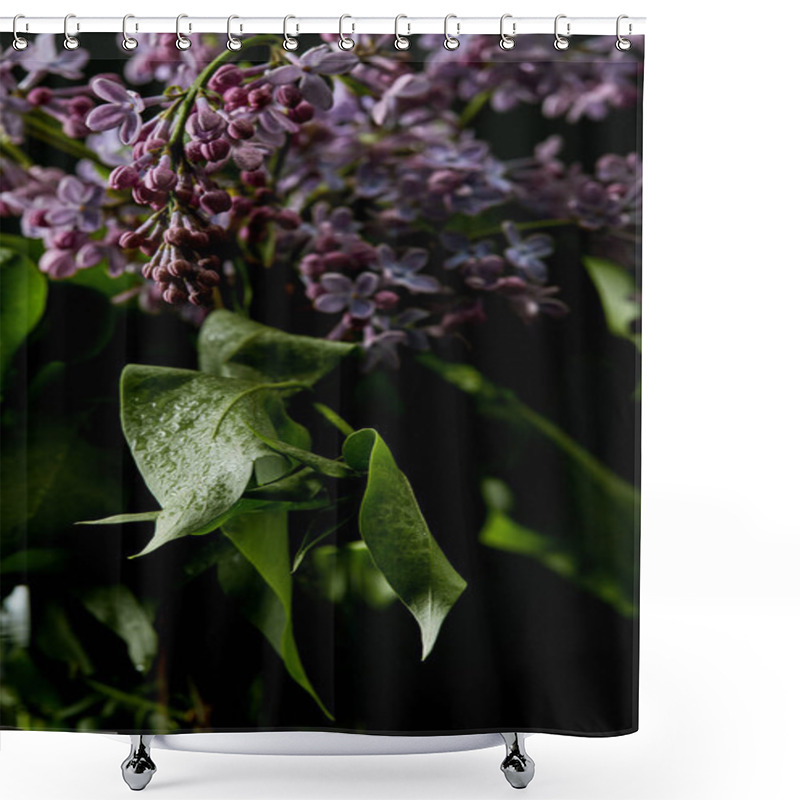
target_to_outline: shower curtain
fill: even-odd
[[[221,36],[196,34],[182,51],[172,35],[140,35],[136,49],[124,50],[117,34],[85,34],[71,51],[56,36],[38,35],[21,51],[4,35],[0,68],[0,279],[2,495],[0,725],[9,729],[149,733],[296,730],[422,735],[511,731],[613,736],[637,729],[638,637],[642,36],[621,52],[614,36],[572,36],[563,51],[544,35],[520,36],[504,51],[495,36],[461,35],[457,50],[442,47],[442,36],[412,36],[409,50],[396,49],[394,36],[357,35],[352,50],[339,47],[339,37],[302,35],[296,51],[286,51],[279,36],[253,35],[232,51]]]

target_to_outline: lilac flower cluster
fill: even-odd
[[[273,47],[268,63],[225,55],[210,69],[206,66],[223,51],[220,41],[197,37],[190,50],[176,50],[173,36],[147,35],[125,60],[124,76],[103,73],[86,80],[87,51],[59,51],[53,37],[38,37],[28,52],[8,52],[0,63],[1,122],[9,147],[24,144],[27,129],[43,137],[56,129],[83,154],[73,174],[24,164],[4,149],[0,179],[0,214],[20,217],[22,232],[45,243],[40,268],[56,280],[105,261],[113,275],[127,269],[141,273],[140,303],[149,310],[163,303],[201,315],[211,304],[224,304],[237,296],[237,276],[247,263],[283,261],[296,269],[309,306],[332,321],[328,338],[362,342],[368,366],[397,363],[400,345],[424,350],[432,339],[484,321],[493,294],[527,323],[542,314],[565,313],[547,266],[557,241],[538,229],[571,224],[588,232],[594,247],[626,264],[632,247],[622,247],[640,223],[641,166],[637,156],[603,155],[591,175],[560,160],[561,140],[554,135],[538,144],[529,158],[501,162],[468,123],[483,102],[500,113],[522,103],[539,104],[545,116],[598,119],[637,100],[638,62],[628,54],[597,55],[598,40],[579,41],[555,58],[550,40],[522,36],[513,52],[499,51],[495,37],[465,36],[458,51],[444,51],[439,37],[418,37],[427,54],[423,66],[391,48],[392,37],[359,37],[354,51],[341,51],[332,41],[295,56]]]
[[[470,101],[476,96],[485,95],[496,112],[507,111],[523,103],[540,105],[546,117],[564,117],[571,123],[585,117],[595,120],[602,119],[613,109],[632,106],[638,98],[637,65],[630,53],[609,52],[607,37],[583,37],[562,54],[562,58],[554,60],[552,56],[552,38],[541,36],[520,37],[512,50],[498,52],[497,37],[475,35],[463,37],[461,46],[455,51],[443,50],[440,36],[420,36],[420,45],[429,52],[426,64],[426,73],[431,81],[447,89],[465,101]]]

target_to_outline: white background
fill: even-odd
[[[798,418],[799,193],[796,40],[800,30],[798,4],[647,2],[514,3],[501,7],[477,0],[404,0],[403,5],[348,0],[346,7],[304,0],[275,5],[239,0],[235,7],[196,1],[136,0],[124,9],[101,0],[32,0],[3,12],[32,16],[95,15],[279,15],[316,16],[353,15],[488,16],[499,15],[647,16],[644,150],[645,184],[641,702],[640,732],[611,740],[532,735],[527,744],[537,763],[537,776],[526,793],[541,800],[735,800],[758,797],[780,800],[799,797],[796,765],[800,709],[798,638],[800,631],[800,527],[796,511],[800,433]],[[154,750],[159,771],[146,791],[152,799],[346,798],[508,798],[511,792],[499,770],[502,748],[467,753],[419,756],[314,758],[205,755]],[[97,735],[2,732],[0,787],[4,800],[130,797],[118,770],[128,746]]]

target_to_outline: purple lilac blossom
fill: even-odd
[[[118,129],[121,143],[131,145],[138,139],[143,124],[141,113],[145,107],[140,95],[134,91],[125,89],[121,84],[103,77],[96,77],[91,80],[90,85],[93,92],[107,102],[92,109],[87,116],[85,121],[88,128],[96,132]]]

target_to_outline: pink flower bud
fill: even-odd
[[[162,166],[158,166],[148,171],[145,177],[145,184],[150,190],[164,192],[169,191],[177,185],[177,176],[173,170],[168,167]]]
[[[215,73],[209,81],[208,86],[212,91],[223,92],[231,87],[238,86],[242,82],[244,75],[243,71],[237,66],[233,64],[223,64]]]
[[[53,94],[51,90],[45,87],[37,87],[28,92],[27,99],[33,106],[41,106],[45,105],[51,101]]]
[[[225,110],[232,111],[247,104],[248,98],[248,93],[246,89],[239,87],[235,87],[224,91],[223,98],[225,105]]]
[[[184,145],[184,152],[188,160],[195,163],[204,159],[203,146],[201,142],[195,140],[191,140]]]
[[[400,300],[399,296],[394,292],[387,290],[382,290],[373,295],[373,300],[377,308],[381,310],[388,310],[394,308]]]
[[[281,227],[287,230],[296,230],[302,224],[302,220],[300,216],[296,211],[289,209],[283,209],[278,213],[276,220]]]
[[[276,101],[287,108],[293,108],[302,102],[303,98],[298,88],[290,83],[279,87],[275,94]]]
[[[170,304],[179,304],[185,302],[187,299],[187,294],[175,284],[170,284],[167,289],[163,293],[163,299]]]
[[[314,118],[315,111],[314,107],[306,101],[303,101],[294,108],[290,110],[288,115],[290,119],[299,124],[302,124],[309,121]]]
[[[265,86],[249,91],[247,97],[248,104],[251,108],[258,109],[263,108],[271,102],[272,98],[272,91],[270,87]]]
[[[230,145],[225,139],[216,139],[202,145],[201,151],[204,157],[209,161],[216,162],[226,158],[230,151]]]
[[[229,210],[231,206],[231,199],[229,194],[223,190],[213,190],[202,194],[200,201],[201,207],[208,212],[212,214],[220,213]]]
[[[137,184],[139,180],[139,173],[137,169],[130,165],[120,165],[113,169],[109,177],[109,186],[113,189],[118,190],[122,190],[131,188]]]
[[[251,138],[254,135],[255,131],[254,125],[248,120],[243,118],[234,119],[227,127],[227,133],[232,139],[239,140],[243,140]]]
[[[136,249],[142,244],[143,238],[140,234],[133,231],[125,231],[119,238],[119,245],[124,249]]]

